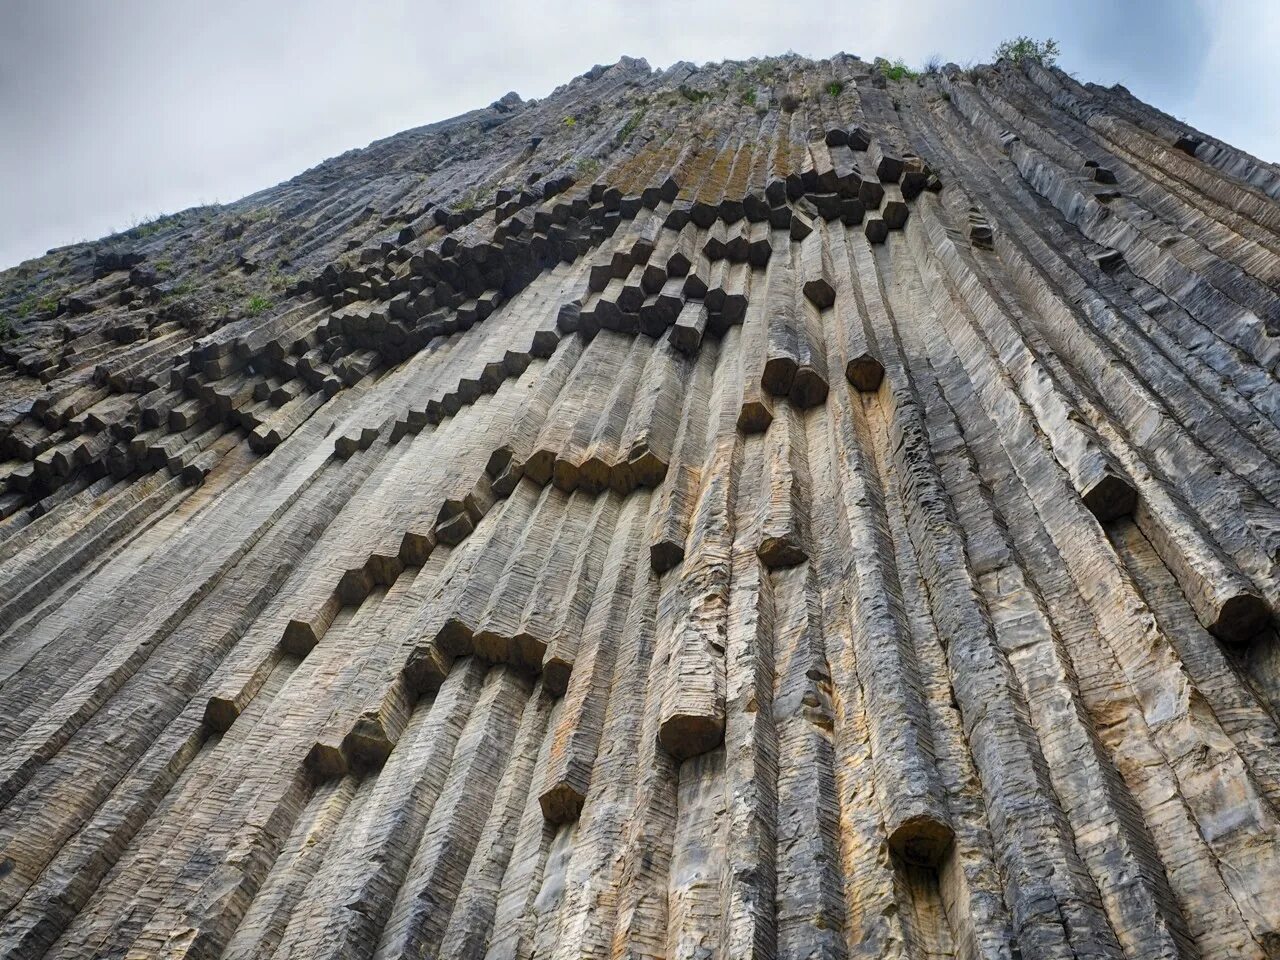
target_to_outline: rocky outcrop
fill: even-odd
[[[0,957],[577,957],[1226,958],[1280,957],[1280,645],[1280,177],[1274,169],[1133,99],[1029,63],[890,80],[880,67],[844,56],[650,69],[643,60],[600,66],[536,103],[510,93],[485,109],[376,143],[233,205],[189,211],[32,261],[0,276],[0,482]]]

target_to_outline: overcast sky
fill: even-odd
[[[1280,3],[1275,0],[1073,0],[1005,0],[797,3],[786,0],[558,0],[449,0],[279,0],[196,2],[185,0],[0,0],[0,269],[61,244],[98,237],[144,218],[206,202],[226,202],[282,181],[328,157],[391,134],[487,104],[509,90],[537,98],[597,63],[612,63],[622,54],[645,58],[654,66],[794,52],[818,58],[843,50],[869,60],[879,55],[917,65],[936,52],[947,62],[987,61],[999,40],[1019,34],[1059,39],[1062,67],[1096,83],[1122,82],[1143,99],[1269,161],[1280,160]]]

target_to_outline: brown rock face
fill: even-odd
[[[0,648],[0,958],[796,958],[1229,960],[1280,956],[1280,202],[1280,171],[1132,99],[1030,64],[895,80],[852,56],[651,69],[640,60],[594,69],[535,105],[516,98],[349,153],[237,205],[182,212],[101,242],[58,250],[0,276]]]

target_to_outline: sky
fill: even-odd
[[[1014,0],[794,3],[783,0],[469,0],[380,0],[375,5],[346,0],[201,0],[0,0],[0,270],[60,245],[99,237],[157,215],[208,202],[228,202],[280,182],[329,157],[388,135],[486,105],[512,89],[525,98],[539,97],[598,63],[613,63],[622,55],[644,57],[654,67],[778,54],[790,50],[815,58],[842,52],[921,64],[933,53],[955,63],[988,62],[998,41],[1021,34],[1060,41],[1060,66],[1083,81],[1125,84],[1134,94],[1200,129],[1270,161],[1280,161],[1280,73],[1272,60],[1280,46],[1280,2],[1272,0]]]

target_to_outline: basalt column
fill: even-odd
[[[189,210],[0,273],[0,959],[34,958],[685,958],[1265,960],[1280,949],[1280,171],[1135,99],[1030,62],[902,77],[847,54],[815,62],[795,57],[652,70],[640,59],[595,68],[536,103],[511,94],[483,109],[372,144],[235,204]]]

